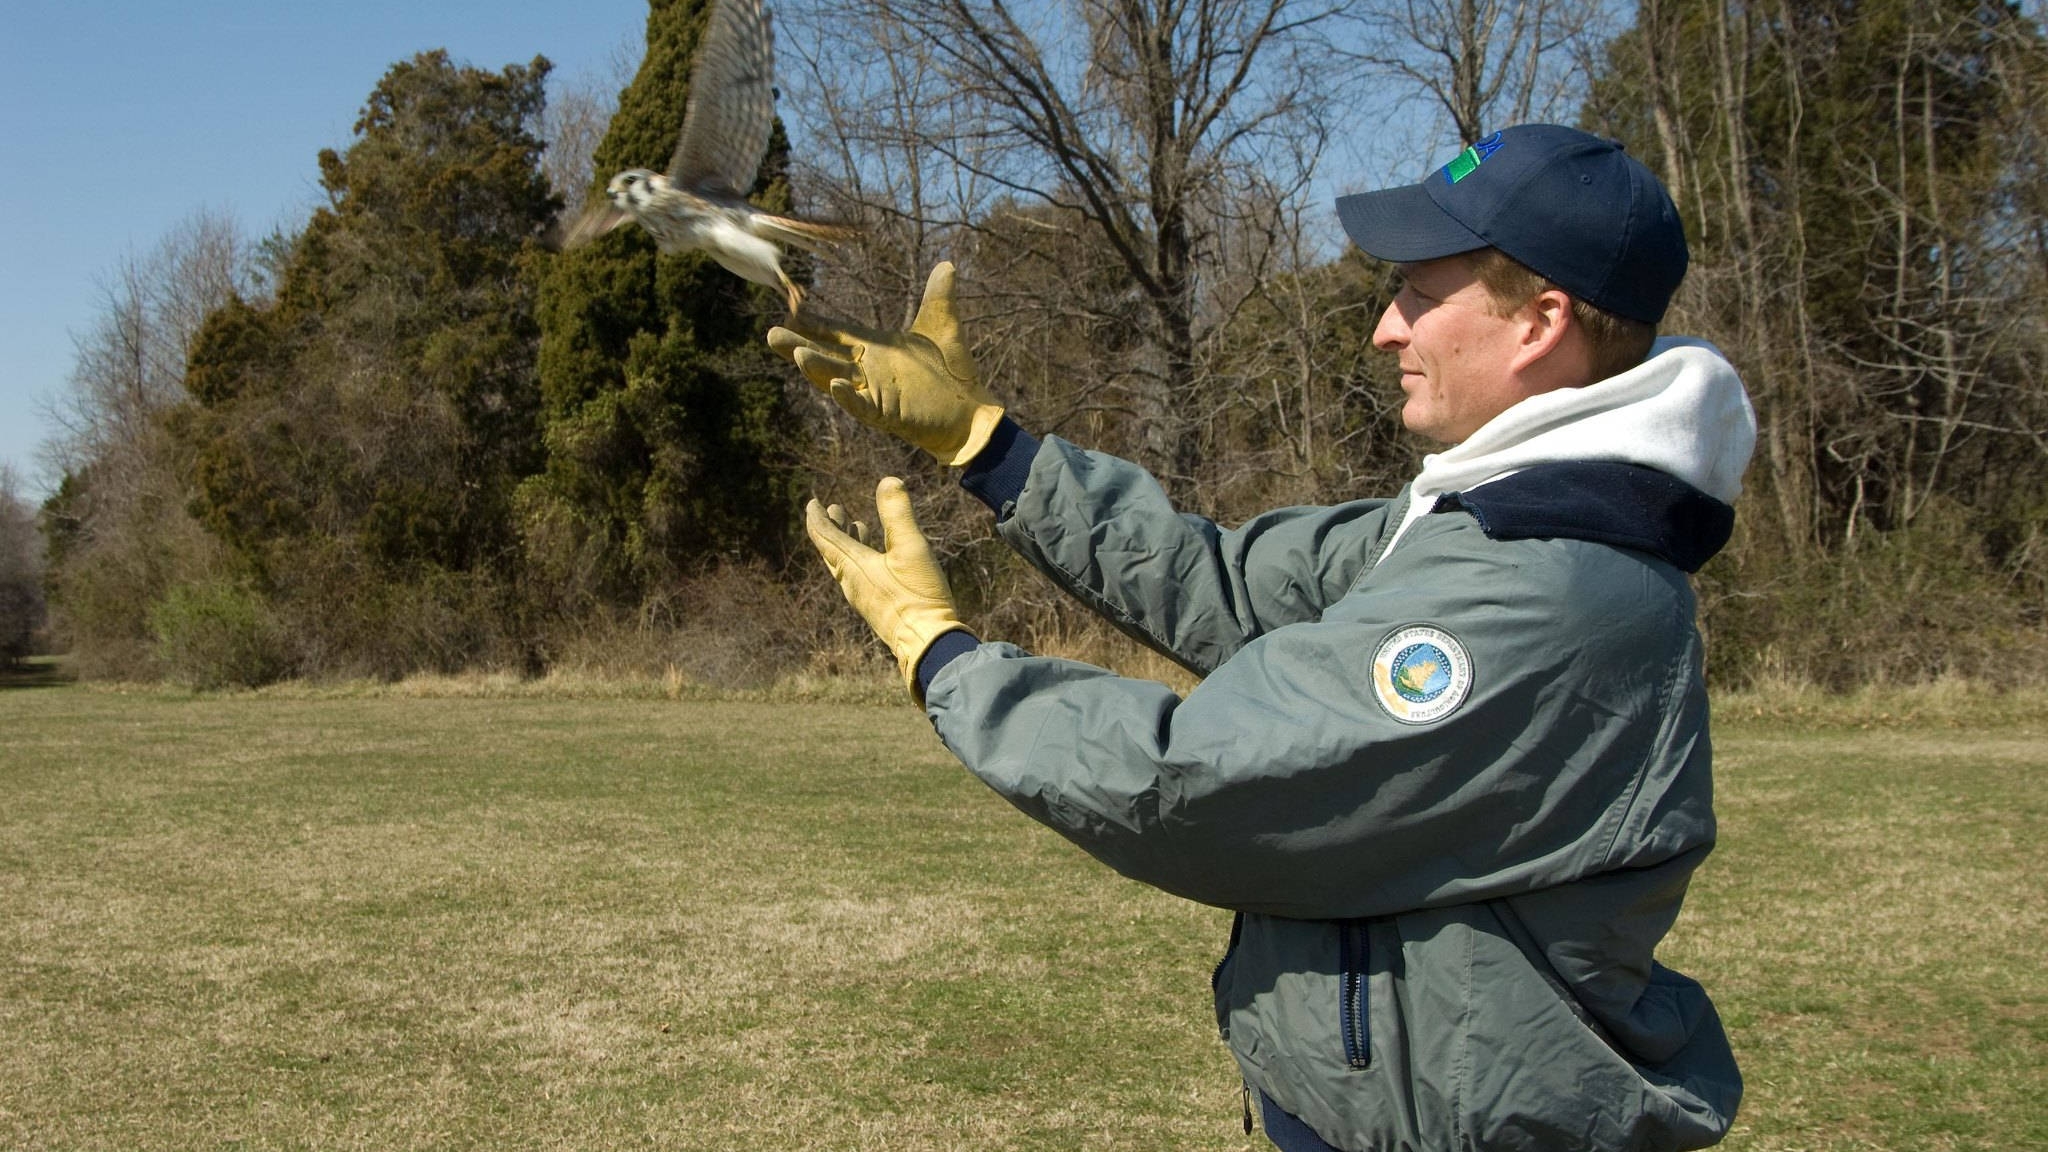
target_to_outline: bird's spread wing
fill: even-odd
[[[743,196],[752,185],[768,145],[774,118],[772,35],[764,0],[715,0],[705,33],[693,62],[683,127],[667,174],[679,188]]]
[[[629,218],[628,214],[605,201],[599,201],[588,208],[572,222],[567,220],[566,214],[557,220],[544,238],[546,245],[557,251],[564,251],[582,246],[623,223]]]

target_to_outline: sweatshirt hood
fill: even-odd
[[[1668,475],[1725,504],[1733,504],[1756,441],[1756,420],[1749,398],[1734,368],[1711,343],[1689,338],[1661,338],[1643,363],[1628,371],[1584,387],[1559,389],[1531,397],[1502,412],[1463,442],[1443,452],[1427,456],[1412,486],[1415,503],[1428,508],[1443,493],[1466,490],[1503,475],[1542,464],[1600,462],[1639,465]]]

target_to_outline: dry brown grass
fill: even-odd
[[[1235,1075],[1208,1022],[1206,984],[1228,917],[1120,881],[990,796],[954,764],[887,675],[797,701],[675,698],[660,678],[542,683],[449,677],[384,685],[293,686],[221,696],[62,687],[0,691],[0,1035],[0,1146],[25,1149],[805,1147],[827,1149],[1242,1149]],[[1705,981],[1723,1009],[1750,1082],[1731,1149],[2008,1149],[2048,1143],[2048,1005],[2036,947],[2048,925],[2034,893],[2048,860],[2048,726],[2026,699],[1972,696],[1906,723],[1891,702],[1759,700],[1751,720],[1732,702],[1719,732],[1722,837],[1662,958]]]
[[[217,697],[68,690],[0,697],[10,735],[0,842],[0,1031],[0,1146],[13,1148],[366,1147],[749,1147],[780,1142],[835,1148],[1150,1146],[1156,1135],[1186,1147],[1234,1147],[1235,1086],[1198,1004],[1222,932],[1216,914],[1135,889],[1097,870],[967,780],[910,708],[737,702],[252,693]]]
[[[1997,1149],[2040,1146],[2048,1135],[2048,992],[2037,948],[2048,924],[2035,879],[2048,869],[2048,798],[2040,784],[2048,763],[2048,723],[2024,719],[1986,723],[1984,713],[2040,717],[2040,699],[1916,694],[1859,700],[1785,703],[1785,714],[1747,723],[1722,722],[1716,757],[1721,844],[1697,879],[1686,917],[1661,958],[1704,979],[1724,1009],[1748,1076],[1748,1098],[1729,1147],[1763,1149]],[[1900,716],[1926,707],[1918,721]]]

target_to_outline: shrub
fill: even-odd
[[[1711,565],[1701,580],[1703,615],[1709,639],[1709,675],[1718,687],[1733,690],[1806,686],[1839,692],[1870,685],[1922,685],[1957,679],[2010,688],[2048,682],[2048,633],[2010,572],[1993,561],[1966,510],[1939,502],[1917,525],[1885,532],[1867,531],[1845,543],[1793,557],[1751,546]]]
[[[262,598],[242,586],[221,580],[175,586],[150,610],[151,630],[156,642],[158,662],[169,678],[198,690],[234,687],[255,687],[289,676],[293,665],[288,636]]]

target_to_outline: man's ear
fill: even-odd
[[[1566,361],[1580,358],[1582,335],[1573,312],[1573,299],[1564,291],[1553,288],[1540,292],[1524,305],[1516,317],[1522,322],[1521,339],[1514,358],[1514,368],[1521,371],[1535,370],[1547,374],[1559,373],[1582,374],[1582,366],[1566,365]]]

